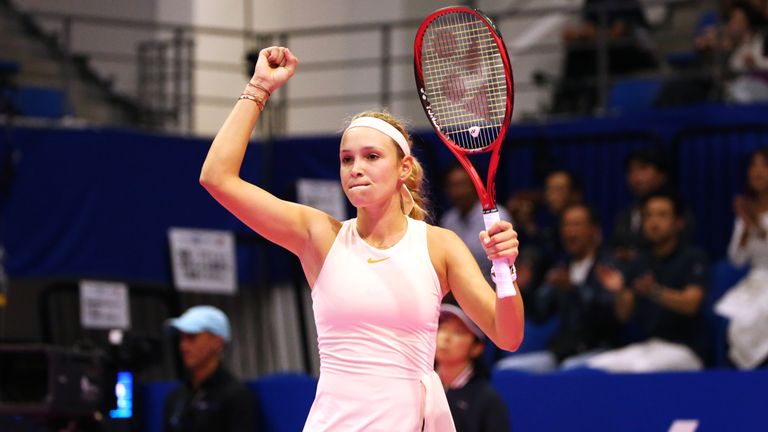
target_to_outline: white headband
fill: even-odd
[[[357,127],[368,127],[379,131],[387,135],[397,143],[406,157],[410,155],[410,149],[404,135],[388,122],[375,117],[361,117],[352,121],[345,131]]]

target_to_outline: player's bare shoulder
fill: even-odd
[[[307,224],[311,241],[316,244],[323,244],[328,243],[327,247],[330,248],[330,244],[332,244],[341,229],[343,222],[337,219],[329,214],[317,209],[311,207],[303,206],[302,210],[304,214],[304,218]]]
[[[433,258],[437,257],[444,261],[447,252],[456,247],[465,247],[464,243],[458,235],[452,231],[445,228],[429,224],[427,224],[427,241],[430,254]]]
[[[439,246],[443,242],[452,242],[457,240],[461,241],[457,234],[450,230],[436,225],[427,224],[427,237],[431,247],[434,242],[435,246]]]

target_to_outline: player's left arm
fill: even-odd
[[[434,244],[438,245],[442,255],[444,291],[451,291],[461,307],[467,314],[498,347],[510,351],[515,351],[522,341],[524,332],[524,317],[523,302],[516,285],[517,295],[499,299],[485,278],[466,245],[454,232],[433,226]],[[511,266],[518,254],[517,235],[508,222],[501,221],[497,223],[486,232],[482,233],[485,249],[491,259],[505,259]],[[492,262],[488,261],[489,270]]]

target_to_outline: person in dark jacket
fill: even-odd
[[[179,348],[186,373],[184,384],[171,391],[164,404],[164,432],[256,432],[254,416],[256,405],[252,394],[222,363],[222,355],[226,345],[231,339],[229,322],[223,311],[211,306],[196,306],[191,308],[178,318],[170,320],[168,325],[179,333]]]
[[[442,304],[437,337],[436,360],[436,370],[446,391],[448,402],[457,432],[497,432],[510,430],[509,415],[506,405],[490,383],[485,369],[480,358],[485,346],[485,336],[478,326],[457,306],[450,304]]]

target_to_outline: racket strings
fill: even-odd
[[[472,14],[453,13],[440,16],[431,23],[425,33],[422,57],[425,90],[441,130],[462,148],[477,150],[490,146],[499,135],[507,106],[507,85],[504,63],[499,53],[496,42],[485,23]]]

